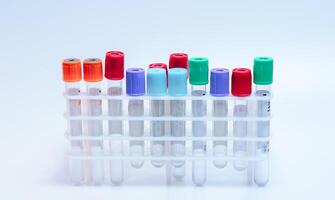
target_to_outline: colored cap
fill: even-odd
[[[262,85],[267,85],[272,84],[273,80],[273,58],[269,57],[257,57],[254,59],[253,74],[253,81],[255,84]]]
[[[126,71],[126,91],[127,95],[134,96],[140,96],[145,94],[145,73],[144,69],[140,68],[128,68]]]
[[[161,96],[166,95],[166,72],[164,69],[158,68],[149,68],[147,72],[147,92],[149,96]]]
[[[106,53],[105,62],[105,77],[110,80],[120,80],[124,78],[124,53],[120,51],[110,51]]]
[[[167,65],[163,63],[153,63],[149,65],[149,68],[161,68],[165,70],[166,72],[166,76],[168,76],[168,72]]]
[[[190,72],[189,70],[190,75],[190,79],[189,81],[191,85],[204,85],[208,84],[208,59],[204,57],[195,57],[197,58],[192,58],[189,60]]]
[[[188,55],[185,53],[173,53],[170,55],[169,62],[169,69],[176,68],[183,68],[188,69]]]
[[[170,96],[186,96],[187,94],[187,70],[183,68],[172,68],[174,69],[170,69],[168,73],[168,80],[169,84],[168,93]]]
[[[251,93],[251,70],[246,68],[234,68],[232,72],[232,94],[235,96],[241,96],[239,97],[249,96]]]
[[[98,82],[102,80],[103,78],[102,66],[102,62],[101,59],[97,58],[87,58],[89,59],[85,59],[83,63],[84,69],[84,80],[88,82]]]
[[[214,96],[225,96],[229,95],[229,70],[224,68],[215,68],[211,70],[210,83],[210,94]]]
[[[77,82],[81,81],[82,77],[81,63],[79,59],[75,58],[71,58],[67,59],[64,59],[62,63],[62,73],[63,81],[66,82]]]

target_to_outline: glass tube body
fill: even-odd
[[[91,182],[94,184],[101,184],[104,180],[104,164],[103,160],[89,160],[89,170],[90,178],[89,182]],[[87,132],[88,136],[96,136],[101,137],[103,134],[103,127],[102,120],[87,120]],[[102,101],[99,99],[88,99],[87,102],[87,108],[86,106],[88,116],[102,116]],[[88,149],[88,153],[92,155],[98,155],[103,153],[103,143],[102,139],[100,140],[94,140],[88,141],[87,145]],[[87,82],[87,94],[90,96],[97,96],[101,94],[101,87],[100,82]]]
[[[206,177],[207,165],[205,160],[194,160],[192,164],[192,179],[195,185],[203,185],[206,181]],[[207,104],[206,100],[192,100],[192,116],[197,117],[202,117],[206,116],[207,112]],[[193,120],[192,123],[192,133],[193,137],[202,137],[206,136],[207,130],[207,124],[206,120]],[[206,140],[202,141],[192,141],[193,156],[206,156]],[[191,91],[192,96],[202,96],[206,95],[206,85],[192,85],[192,93]]]
[[[133,116],[139,117],[144,115],[144,101],[139,99],[130,99],[128,102],[128,115],[135,117]],[[139,137],[144,136],[144,121],[142,120],[129,120],[129,135],[135,137]],[[144,156],[144,141],[139,138],[138,142],[137,140],[130,141],[130,155],[133,156]],[[131,165],[135,168],[140,168],[144,165],[144,161],[139,159],[137,160],[133,160],[131,161]]]
[[[214,100],[213,103],[213,116],[216,117],[227,117],[228,111],[228,105],[226,100]],[[228,132],[228,122],[226,121],[213,121],[213,136],[218,137],[223,137],[227,136]],[[227,154],[227,141],[215,141],[214,139],[213,146],[213,150],[214,156],[226,156]],[[227,161],[223,160],[214,160],[213,162],[216,167],[221,168],[225,167],[227,165]]]
[[[159,117],[164,116],[165,105],[165,101],[163,100],[150,100],[150,115],[154,117]],[[154,137],[163,137],[165,134],[165,122],[160,120],[161,121],[156,121],[154,120],[150,122],[150,135]],[[156,156],[162,156],[164,155],[165,147],[164,141],[151,141],[151,155],[155,157]],[[152,160],[151,162],[153,166],[157,167],[161,167],[164,165],[164,161],[160,160]]]
[[[248,104],[247,100],[241,100],[243,99],[239,100],[235,100],[233,115],[236,117],[246,117],[248,114]],[[237,120],[239,121],[234,121],[233,126],[233,131],[234,137],[247,137],[248,133],[247,121],[241,120]],[[245,141],[234,141],[233,145],[233,149],[234,155],[238,157],[242,157],[247,155],[247,142]],[[234,168],[237,170],[241,171],[245,169],[246,169],[248,162],[244,161],[234,161]]]
[[[256,184],[261,186],[266,185],[269,179],[269,160],[267,159],[263,159],[265,160],[255,162],[254,180]],[[257,103],[257,116],[260,117],[269,117],[270,115],[270,108],[271,110],[270,100],[258,100]],[[257,124],[257,137],[269,137],[270,133],[270,121],[258,121]],[[260,141],[262,142],[257,142],[256,149],[256,155],[258,156],[265,157],[268,155],[269,151],[269,142],[267,141]],[[256,85],[256,93],[255,91],[256,96],[267,97],[271,95],[271,89],[270,85]]]
[[[112,183],[116,184],[120,184],[123,180],[123,161],[119,160],[111,160],[110,163],[110,171],[111,179]],[[122,95],[122,80],[107,80],[107,94],[110,96],[118,96]],[[108,100],[108,116],[122,116],[122,100],[118,99]],[[122,120],[109,120],[108,125],[109,135],[114,136],[123,136],[123,125]],[[111,155],[116,156],[123,156],[123,140],[119,139],[113,140],[113,139],[109,142]]]
[[[72,183],[76,184],[80,184],[84,182],[84,168],[83,161],[79,159],[77,159],[70,160],[69,166],[70,168],[70,179]],[[69,116],[79,116],[82,114],[81,101],[80,99],[68,99],[67,102],[67,112]],[[82,120],[68,120],[68,132],[70,136],[81,136],[83,132],[82,127]],[[80,82],[69,82],[65,83],[65,93],[70,96],[77,96],[81,94],[80,86]],[[73,140],[75,141],[71,141],[70,152],[74,155],[80,155],[82,154],[83,146],[82,141],[78,140]]]
[[[170,112],[171,116],[176,117],[181,117],[185,116],[186,112],[186,104],[185,100],[170,100]],[[184,137],[186,132],[185,121],[171,121],[170,125],[171,135],[173,137]],[[182,178],[185,174],[185,161],[173,161],[172,163],[173,169],[173,173],[174,177],[178,178]],[[177,157],[180,156],[184,156],[185,154],[185,141],[172,141],[172,155]]]

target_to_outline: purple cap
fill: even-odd
[[[140,68],[128,68],[126,71],[126,91],[127,95],[134,96],[140,96],[145,94],[145,73],[144,69]]]
[[[224,68],[215,68],[211,70],[210,83],[210,94],[214,96],[228,96],[229,94],[229,70]]]

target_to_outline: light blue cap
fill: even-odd
[[[150,96],[162,96],[166,95],[166,89],[167,84],[166,79],[166,73],[165,69],[159,68],[149,68],[147,72],[147,94]]]
[[[171,96],[186,96],[187,94],[187,70],[183,68],[173,68],[168,71],[168,81],[169,85],[168,90],[168,94]]]

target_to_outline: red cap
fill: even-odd
[[[153,63],[149,65],[149,68],[160,68],[165,69],[167,76],[168,74],[168,72],[167,65],[163,63]]]
[[[166,78],[167,84],[168,86],[168,72],[167,65],[163,63],[151,63],[153,64],[149,64],[149,68],[160,68],[165,69],[166,73]]]
[[[173,53],[170,55],[169,64],[169,69],[174,68],[183,68],[188,69],[188,55],[185,53]]]
[[[88,82],[98,82],[102,80],[103,78],[102,67],[102,63],[101,59],[95,58],[90,58],[85,60],[84,60],[83,64],[84,68],[84,80]]]
[[[124,78],[124,53],[120,51],[110,51],[106,53],[105,62],[105,77],[110,80],[120,80]]]
[[[251,74],[251,70],[246,68],[234,68],[232,72],[232,95],[234,96],[238,96],[243,97],[251,95],[251,79],[252,81]]]
[[[62,63],[62,73],[64,82],[77,82],[81,81],[82,77],[81,64],[80,60],[76,58],[70,58],[68,59],[64,59]]]

